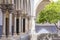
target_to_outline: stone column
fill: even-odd
[[[20,28],[22,27],[21,24],[21,16],[19,16],[19,34],[20,34],[22,29]]]
[[[27,13],[27,0],[24,0],[25,4],[24,2],[25,7],[24,5],[25,9],[24,7],[25,13],[26,15]]]
[[[9,34],[7,40],[12,40],[12,12],[9,12]]]
[[[1,14],[3,15],[3,35],[1,36],[6,36],[6,30],[5,32],[6,26],[6,18],[5,20],[6,16],[5,14]]]
[[[27,0],[27,14],[30,15],[29,18],[29,31],[31,31],[32,24],[31,17],[31,9],[30,0]]]
[[[19,10],[21,10],[21,0],[19,0]]]
[[[9,16],[9,36],[12,36],[12,13],[10,13]]]
[[[3,12],[2,17],[2,22],[3,26],[2,31],[2,38],[0,39],[6,40],[6,13],[5,15],[6,11],[7,10],[2,10],[2,14]]]
[[[31,15],[31,9],[30,0],[27,0],[27,11],[28,15]]]
[[[14,35],[17,35],[16,30],[16,21],[17,17],[15,13],[14,20]]]
[[[31,29],[31,33],[35,34],[35,18],[33,17],[31,17],[31,27],[32,25]]]
[[[31,24],[31,19],[29,17],[29,31],[31,31],[31,27],[32,23]]]
[[[21,8],[23,11],[23,0],[21,0]]]
[[[28,18],[26,18],[25,21],[25,31],[28,32],[28,27],[29,23],[28,22]]]
[[[31,14],[30,18],[31,16],[30,20],[31,18],[31,33],[34,34],[35,34],[35,18],[34,7],[33,5],[34,1],[32,0],[33,1],[30,0],[30,6],[31,4],[30,8],[31,6],[31,11],[30,16]]]
[[[16,1],[16,11],[18,6],[17,5],[17,0]]]
[[[23,17],[21,18],[22,24],[22,30],[21,28],[23,34]]]

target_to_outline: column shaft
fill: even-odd
[[[17,35],[16,30],[16,20],[17,18],[15,14],[14,21],[14,35]]]
[[[21,32],[21,15],[19,18],[19,35]]]
[[[21,8],[23,11],[23,0],[21,0]]]
[[[17,0],[16,1],[16,9],[17,11],[17,7],[18,3],[17,5]]]
[[[25,22],[25,31],[28,32],[28,23],[29,25],[28,20],[26,17]]]
[[[19,0],[19,11],[21,8],[21,0]]]
[[[17,10],[19,10],[19,0],[17,0]]]
[[[5,12],[3,12],[2,17],[3,18],[2,21],[3,26],[2,31],[2,35],[1,39],[6,40],[6,18],[5,20],[6,17]]]
[[[34,35],[35,31],[35,21],[34,17],[31,17],[31,33],[33,33]]]
[[[30,0],[27,0],[27,11],[28,15],[31,15],[31,9]]]
[[[21,29],[23,33],[23,16],[21,20],[22,20],[22,29]]]
[[[7,15],[3,14],[3,35],[6,35],[5,31],[6,32],[5,30],[6,28],[6,24],[5,20],[6,22],[5,17]]]
[[[29,30],[30,32],[32,27],[30,26],[32,26],[31,19],[29,19]]]
[[[9,16],[9,34],[11,37],[12,33],[12,13],[10,13]]]
[[[27,11],[27,0],[24,0],[25,4],[24,2],[25,7],[24,5],[25,9],[25,14]]]

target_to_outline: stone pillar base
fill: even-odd
[[[37,40],[37,35],[33,35],[35,34],[31,35],[31,40]]]
[[[21,35],[21,31],[20,33],[17,34],[20,35]]]
[[[17,40],[18,38],[18,36],[15,32],[13,36],[14,40]]]
[[[11,36],[10,34],[7,38],[7,40],[13,40],[12,34]]]
[[[7,40],[6,35],[2,35],[1,39],[3,40]]]
[[[13,36],[16,37],[17,35],[15,32]]]

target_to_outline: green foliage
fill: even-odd
[[[56,3],[53,2],[47,5],[46,6],[42,11],[38,14],[36,22],[39,23],[49,22],[50,23],[56,23],[59,19],[60,21],[60,2],[56,2]]]

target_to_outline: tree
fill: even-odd
[[[57,23],[58,21],[59,19],[60,21],[60,1],[59,1],[55,3],[53,2],[47,5],[46,6],[38,15],[36,21],[38,23],[42,23],[46,22],[53,23]]]

